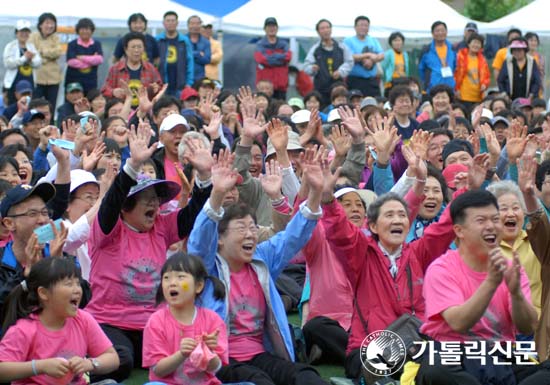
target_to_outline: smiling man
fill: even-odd
[[[488,191],[478,190],[468,192],[457,198],[450,207],[454,231],[458,240],[458,250],[449,251],[431,264],[426,273],[423,291],[426,302],[426,321],[420,330],[437,341],[476,342],[485,341],[489,350],[494,342],[515,341],[517,332],[528,335],[534,332],[538,317],[530,299],[529,280],[521,267],[517,254],[509,264],[499,247],[503,231],[497,199]],[[492,359],[488,359],[482,370],[479,355],[472,359],[464,359],[461,365],[454,366],[442,365],[437,353],[434,364],[428,362],[427,353],[416,379],[416,384],[483,383],[512,383],[504,380],[514,376],[511,366],[495,366]]]

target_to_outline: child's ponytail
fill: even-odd
[[[213,284],[213,290],[214,288],[213,294],[215,299],[219,300],[223,300],[225,297],[226,291],[225,286],[221,280],[214,276],[209,275],[205,278],[211,280]]]
[[[2,338],[9,328],[16,323],[18,319],[27,317],[32,313],[38,312],[42,309],[38,294],[38,289],[42,287],[50,290],[56,283],[66,278],[80,278],[80,270],[76,265],[73,260],[67,258],[49,257],[41,260],[32,266],[31,270],[27,278],[13,289],[7,298],[4,307],[4,317],[2,327]]]
[[[29,293],[26,281],[23,281],[15,287],[10,293],[6,299],[4,306],[4,315],[2,323],[2,332],[1,337],[3,337],[7,331],[18,319],[28,317],[37,306],[38,304],[38,300],[35,292],[33,296]]]

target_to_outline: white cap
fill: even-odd
[[[339,114],[338,109],[334,108],[329,113],[327,118],[327,122],[332,122],[338,120],[342,119],[341,118]]]
[[[78,188],[83,185],[89,183],[95,183],[99,188],[99,183],[93,174],[87,171],[80,169],[75,169],[70,172],[71,181],[70,186],[70,193],[74,192]]]
[[[341,188],[334,193],[334,197],[337,199],[348,193],[352,192],[356,192],[357,194],[357,189],[356,189],[352,187],[345,187]]]
[[[27,20],[17,20],[16,25],[16,31],[20,31],[26,29],[30,31],[31,29],[31,22]]]
[[[291,118],[290,118],[293,123],[297,124],[306,123],[310,121],[311,113],[309,110],[302,109],[292,114]]]
[[[481,117],[487,118],[491,120],[494,118],[493,112],[491,110],[484,108],[483,108],[482,112]]]
[[[164,118],[160,126],[159,130],[159,134],[163,132],[164,131],[169,131],[173,129],[175,127],[179,125],[182,125],[189,129],[189,126],[187,121],[184,117],[179,114],[175,113],[176,114],[171,114]]]

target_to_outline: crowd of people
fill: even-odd
[[[120,39],[111,57],[103,52],[93,21],[85,17],[76,24],[77,39],[67,43],[65,75],[60,60],[63,54],[53,13],[40,15],[35,33],[27,19],[16,22],[15,39],[4,47],[4,109],[0,125],[0,384],[122,384],[136,367],[148,369],[150,382],[168,384],[328,384],[315,367],[326,362],[341,366],[353,384],[390,384],[390,376],[371,376],[366,369],[365,342],[372,333],[390,328],[407,314],[419,321],[418,338],[440,350],[406,357],[407,364],[390,374],[402,384],[472,384],[537,385],[550,383],[550,240],[550,116],[543,95],[545,58],[537,52],[538,35],[513,29],[507,33],[508,45],[497,52],[490,69],[475,22],[466,24],[463,41],[451,44],[444,21],[432,23],[433,41],[424,48],[414,75],[402,32],[391,33],[387,52],[369,35],[370,19],[359,15],[353,24],[357,35],[338,41],[332,37],[331,22],[323,18],[314,26],[320,38],[310,49],[301,68],[289,65],[292,55],[287,41],[278,37],[278,20],[269,16],[253,57],[257,68],[255,86],[229,90],[217,78],[223,55],[221,44],[212,37],[212,26],[191,15],[187,20],[187,34],[180,32],[177,13],[169,11],[163,16],[164,31],[154,37],[147,33],[147,19],[139,12],[128,17],[129,32]],[[106,60],[113,60],[104,84],[98,84],[98,66]],[[522,365],[520,343],[532,343],[529,365]],[[302,325],[289,326],[287,314],[298,310]],[[447,350],[454,343],[458,359],[449,363]],[[393,368],[385,351],[376,365]],[[471,343],[482,343],[487,348],[472,355]],[[65,92],[63,103],[56,104],[61,83]],[[515,350],[503,351],[500,344],[513,344]]]

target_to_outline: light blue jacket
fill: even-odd
[[[294,361],[294,355],[293,344],[284,307],[275,285],[275,281],[288,262],[309,240],[321,213],[312,213],[303,202],[297,213],[288,224],[286,230],[278,233],[271,238],[257,245],[251,264],[253,269],[256,273],[266,300],[266,317],[264,333],[264,346],[266,350],[278,356],[288,360]],[[198,301],[198,305],[214,310],[229,325],[228,315],[230,282],[230,272],[228,263],[217,253],[218,237],[218,222],[223,216],[223,208],[221,213],[216,213],[207,201],[196,220],[188,241],[188,254],[202,257],[209,275],[217,277],[224,283],[226,290],[226,296],[224,301],[215,300],[213,296],[213,288],[211,282],[207,281],[204,291]]]
[[[392,81],[395,68],[395,51],[392,49],[388,49],[390,50],[385,51],[384,59],[381,64],[384,74],[384,84]],[[409,77],[409,57],[407,52],[403,50],[403,55],[405,71],[405,75]]]

